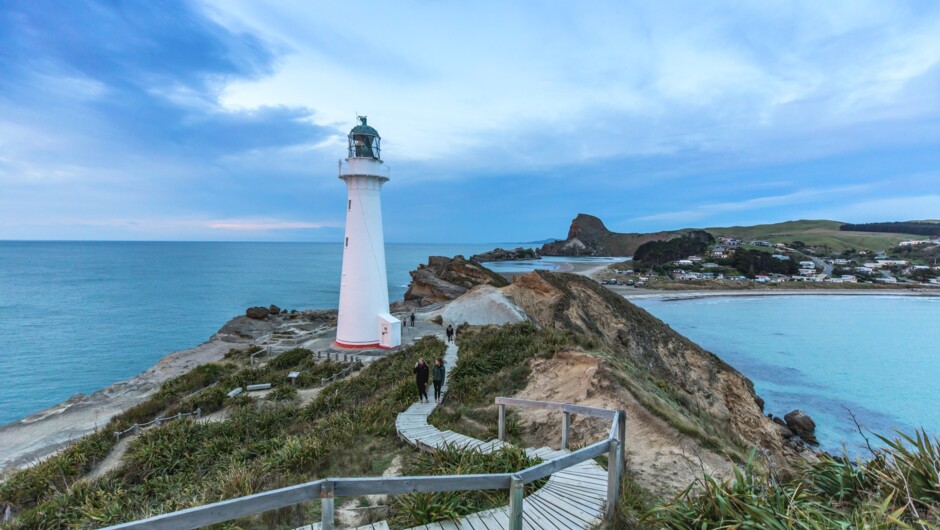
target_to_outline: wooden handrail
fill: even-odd
[[[350,497],[379,494],[400,494],[493,489],[505,489],[510,491],[510,513],[511,527],[522,528],[522,486],[608,452],[608,516],[613,513],[623,469],[622,463],[625,422],[625,411],[589,407],[560,403],[497,397],[496,402],[500,407],[500,433],[504,431],[504,406],[515,406],[560,411],[568,414],[578,414],[613,420],[609,438],[560,457],[540,463],[515,473],[468,475],[392,477],[328,478],[201,506],[108,527],[104,530],[190,530],[293,505],[320,499],[324,506],[324,528],[332,528],[333,497]]]

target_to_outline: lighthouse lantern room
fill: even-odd
[[[339,178],[346,183],[348,195],[336,346],[348,348],[393,348],[401,345],[401,322],[390,314],[381,205],[381,188],[389,179],[389,172],[380,157],[380,137],[377,131],[368,125],[366,116],[359,116],[359,124],[348,134],[348,159],[339,162]]]

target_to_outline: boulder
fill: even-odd
[[[267,318],[270,313],[269,309],[262,307],[251,307],[246,310],[246,317],[257,320],[263,320]]]
[[[785,415],[784,419],[787,427],[808,443],[816,445],[818,442],[814,434],[816,425],[809,415],[800,410],[795,410]]]
[[[758,406],[761,412],[763,412],[765,404],[764,400],[760,396],[755,394],[754,398],[755,402]]]
[[[278,306],[271,304],[268,309],[269,314],[274,315],[280,314],[281,310]]]

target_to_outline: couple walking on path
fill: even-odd
[[[416,377],[416,383],[419,397],[419,401],[424,403],[429,402],[426,388],[430,376],[434,386],[435,401],[440,403],[441,395],[441,388],[445,378],[445,370],[442,357],[435,358],[433,369],[429,367],[424,358],[421,358],[415,366],[413,371]]]

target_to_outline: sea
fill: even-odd
[[[287,309],[330,309],[338,306],[342,247],[337,243],[125,242],[0,242],[0,425],[15,421],[81,393],[90,393],[143,372],[167,354],[203,343],[228,320],[251,306],[275,304]],[[940,299],[890,296],[785,296],[695,299],[682,301],[643,300],[635,302],[680,332],[715,353],[754,381],[756,390],[765,399],[767,411],[780,415],[798,407],[813,416],[824,449],[839,450],[844,443],[854,452],[864,443],[849,415],[850,410],[865,429],[884,434],[921,427],[940,434]],[[390,244],[386,245],[390,300],[400,300],[408,286],[410,272],[431,255],[468,255],[514,244]],[[555,269],[573,258],[548,258],[537,261],[493,263],[499,272],[521,272],[538,268]],[[579,258],[587,262],[611,263],[622,258]]]
[[[940,435],[940,297],[891,296],[800,295],[796,296],[726,297],[679,300],[635,300],[640,306],[704,348],[711,351],[754,381],[755,390],[765,401],[765,411],[781,417],[796,408],[808,413],[817,425],[816,434],[823,449],[839,454],[844,450],[853,457],[866,455],[866,436],[873,446],[882,444],[873,434],[894,437],[897,429],[909,435],[922,428],[934,437]]]

